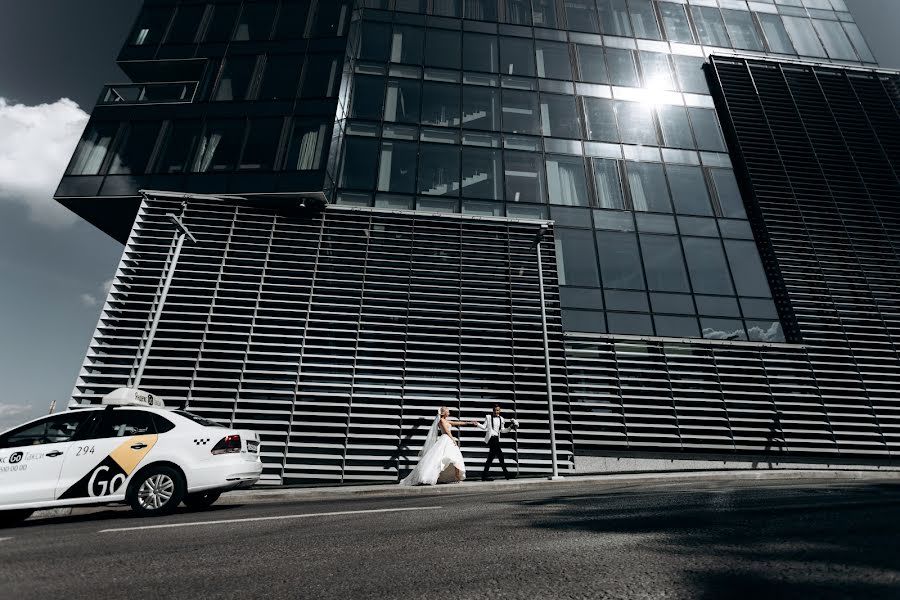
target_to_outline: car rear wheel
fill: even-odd
[[[0,529],[17,525],[28,518],[35,511],[31,509],[20,509],[18,510],[12,510],[0,511]]]
[[[140,517],[172,514],[185,495],[185,485],[181,474],[173,468],[163,465],[158,465],[140,472],[128,489],[127,500],[134,512]]]
[[[183,501],[186,507],[196,510],[208,508],[217,501],[221,494],[221,492],[215,491],[210,492],[201,492],[189,494],[186,495]]]

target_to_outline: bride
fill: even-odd
[[[418,456],[419,462],[406,478],[400,481],[400,485],[410,486],[415,485],[433,485],[437,483],[459,482],[465,479],[465,464],[458,446],[458,441],[452,436],[451,426],[480,426],[476,421],[449,421],[449,408],[441,407],[432,424],[421,451]]]

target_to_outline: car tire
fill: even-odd
[[[27,519],[35,511],[31,509],[21,509],[17,510],[10,510],[0,511],[0,529],[15,526]]]
[[[133,511],[140,517],[168,515],[175,511],[185,495],[185,484],[181,473],[171,467],[164,465],[150,467],[140,472],[129,487],[126,498]]]
[[[200,492],[187,494],[184,498],[183,502],[188,509],[197,510],[205,509],[209,507],[219,499],[221,492],[217,491],[210,491],[206,492]]]

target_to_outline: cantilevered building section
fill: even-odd
[[[480,417],[497,401],[524,425],[510,443],[520,473],[550,472],[549,390],[553,388],[558,462],[563,473],[649,465],[648,459],[760,463],[893,464],[898,428],[896,329],[898,174],[900,127],[897,75],[879,69],[843,0],[350,0],[147,1],[118,59],[132,82],[105,88],[56,196],[59,201],[127,246],[72,399],[92,403],[111,389],[133,382],[171,255],[172,231],[164,216],[187,198],[185,221],[198,240],[183,252],[141,384],[207,417],[256,429],[263,437],[268,482],[396,480],[411,468],[430,417],[444,404],[468,419]],[[463,432],[463,450],[475,470],[486,452],[477,437]],[[545,362],[537,253],[542,256],[549,360]]]

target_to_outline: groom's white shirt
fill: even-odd
[[[488,443],[491,436],[495,434],[508,433],[512,429],[506,424],[506,420],[502,417],[496,417],[492,414],[487,414],[483,423],[477,425],[483,430],[485,430],[484,442]],[[500,428],[496,429],[496,420],[499,419]]]

